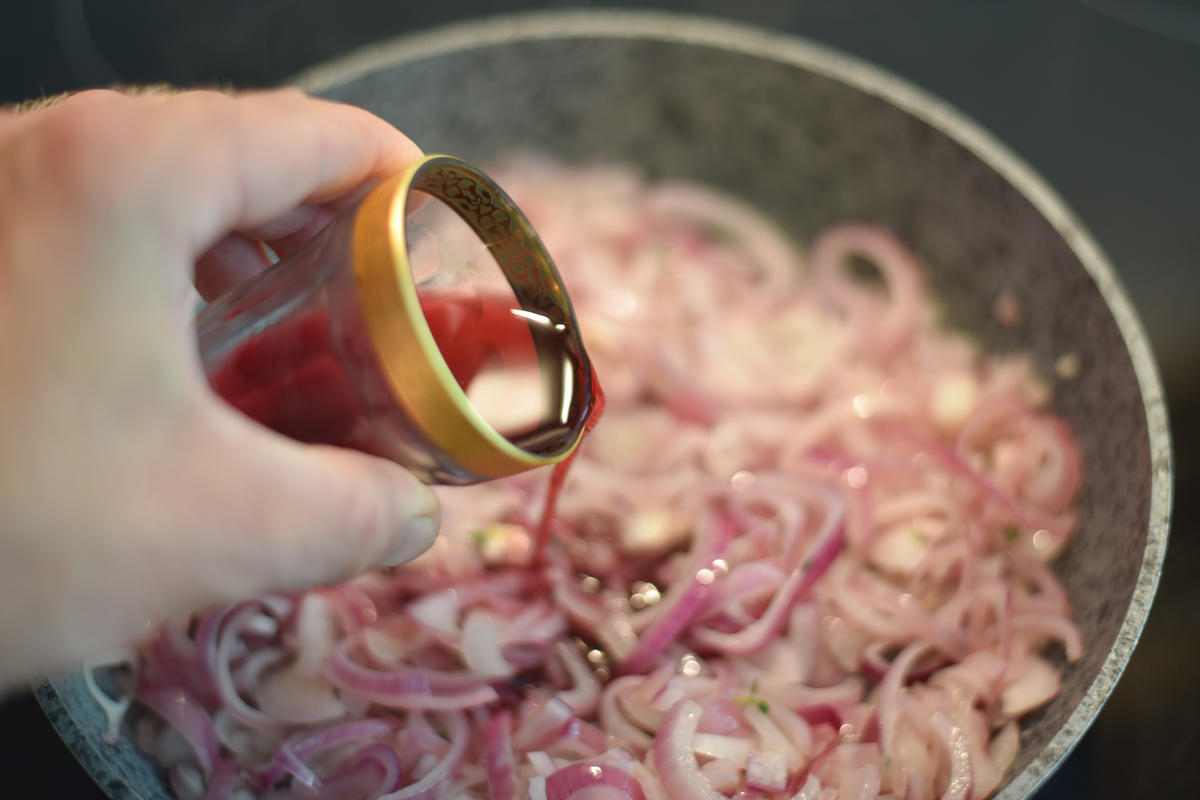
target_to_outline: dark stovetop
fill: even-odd
[[[660,0],[653,2],[478,0],[425,4],[377,0],[257,0],[253,4],[229,0],[25,0],[0,2],[0,103],[77,87],[125,82],[219,83],[246,86],[275,84],[301,68],[367,42],[478,14],[539,8],[637,6],[707,13],[807,36],[880,64],[940,95],[982,123],[1041,172],[1083,219],[1116,265],[1144,321],[1164,372],[1176,457],[1175,515],[1161,588],[1141,642],[1110,701],[1077,749],[1039,795],[1039,800],[1065,798],[1200,797],[1200,677],[1189,660],[1199,644],[1200,542],[1194,534],[1200,513],[1200,322],[1193,306],[1200,300],[1200,234],[1195,222],[1200,174],[1200,3],[1195,0],[811,0]],[[0,704],[0,797],[102,798],[54,734],[29,694]]]

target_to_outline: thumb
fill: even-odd
[[[267,591],[287,591],[347,580],[375,565],[396,565],[416,558],[434,542],[440,518],[435,494],[408,471],[384,459],[341,448],[300,444],[267,430],[230,409],[220,407],[203,428],[189,503],[203,529],[194,537],[193,581],[198,578],[199,603],[227,602]]]

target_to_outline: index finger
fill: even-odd
[[[261,93],[230,95],[214,92],[190,92],[161,99],[151,126],[159,143],[155,157],[166,160],[161,174],[169,175],[175,190],[169,193],[173,217],[182,223],[193,254],[202,252],[229,232],[261,226],[299,205],[321,203],[340,196],[367,182],[399,172],[422,155],[420,149],[396,128],[362,108],[309,97],[294,89]]]

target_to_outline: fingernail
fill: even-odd
[[[414,516],[406,521],[389,549],[379,563],[382,566],[396,566],[413,560],[425,552],[434,542],[439,527],[438,514]]]

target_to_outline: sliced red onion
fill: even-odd
[[[485,686],[485,681],[479,676],[467,671],[448,671],[428,669],[422,669],[432,691],[440,693],[456,693],[480,688]]]
[[[207,780],[206,790],[203,796],[203,800],[229,800],[230,796],[235,788],[237,775],[237,763],[232,757],[220,757],[214,764],[213,769]]]
[[[139,658],[136,652],[123,650],[116,653],[93,657],[85,660],[82,669],[85,685],[89,693],[101,708],[107,721],[106,729],[101,738],[108,744],[115,744],[120,736],[121,725],[133,699],[129,693],[116,700],[100,688],[95,679],[95,671],[103,667],[115,665],[128,665],[136,670]]]
[[[778,491],[794,498],[801,510],[791,515],[787,521],[792,524],[783,530],[786,538],[782,545],[782,554],[777,563],[790,573],[802,567],[806,560],[811,560],[827,538],[834,535],[837,528],[845,527],[846,503],[841,494],[825,482],[798,475],[782,475],[778,473],[760,473],[759,483],[773,487]],[[806,520],[814,515],[807,512],[811,508],[816,510],[815,516],[821,521],[814,532],[808,534],[809,526]]]
[[[417,670],[391,671],[387,672],[369,669],[352,661],[349,656],[349,652],[356,643],[348,638],[339,645],[329,659],[329,672],[332,679],[344,688],[370,695],[415,695],[428,693],[430,689],[428,677],[423,671]]]
[[[1082,636],[1077,626],[1067,617],[1061,616],[1018,614],[1011,619],[1013,634],[1031,634],[1060,640],[1063,644],[1069,661],[1076,662],[1082,657],[1083,651]]]
[[[827,704],[822,704],[800,708],[798,713],[805,721],[814,726],[823,724],[828,725],[836,731],[843,725],[843,718],[841,714],[834,706]]]
[[[404,723],[397,731],[396,738],[397,754],[401,761],[402,768],[418,777],[423,776],[449,750],[450,741],[437,731],[423,712],[409,712],[406,716]]]
[[[820,779],[815,775],[809,774],[805,782],[792,800],[819,800],[822,796],[822,788]]]
[[[455,694],[437,695],[431,693],[432,689],[429,671],[411,669],[400,671],[384,672],[361,666],[350,659],[349,651],[356,643],[354,639],[347,639],[337,647],[330,657],[328,667],[330,680],[341,689],[355,693],[385,707],[415,710],[450,711],[485,705],[498,699],[497,691],[475,679],[475,686]]]
[[[877,704],[880,732],[880,742],[884,756],[893,756],[895,731],[899,716],[899,697],[909,671],[916,662],[927,650],[930,646],[927,642],[917,641],[907,646],[893,661],[879,687],[877,698]]]
[[[247,726],[261,730],[271,730],[279,727],[281,722],[250,706],[242,699],[233,679],[231,663],[242,644],[241,637],[248,632],[264,634],[275,621],[264,615],[255,604],[246,604],[229,615],[221,628],[217,640],[212,670],[221,701],[233,716]]]
[[[515,760],[512,747],[510,731],[511,727],[511,714],[505,710],[494,714],[488,722],[484,734],[483,756],[488,775],[489,800],[516,800],[516,781]]]
[[[245,725],[232,714],[229,709],[219,705],[211,715],[218,742],[224,750],[246,756],[254,762],[269,758],[276,748],[280,740],[279,731],[264,731],[251,728]]]
[[[639,782],[627,772],[614,766],[603,766],[577,762],[561,769],[546,777],[545,787],[547,800],[580,800],[608,798],[612,800],[646,800],[644,792]],[[609,789],[609,793],[603,794],[597,789]]]
[[[620,706],[625,716],[643,730],[650,731],[658,730],[670,706],[662,707],[661,703],[656,703],[669,684],[668,679],[675,672],[676,664],[666,663],[650,675],[643,677],[640,683],[633,684],[632,690],[624,692],[619,698]]]
[[[271,672],[258,681],[254,698],[262,711],[274,719],[291,724],[313,724],[331,721],[344,716],[346,711],[335,690],[323,676],[310,674],[294,664]]]
[[[838,800],[876,800],[879,796],[881,781],[881,771],[878,765],[872,763],[849,769],[844,769],[841,774],[841,778],[838,785]]]
[[[786,758],[782,753],[774,752],[755,752],[750,754],[746,762],[745,779],[746,786],[751,789],[767,792],[783,792],[788,785],[788,766]]]
[[[558,769],[554,759],[544,752],[536,750],[527,753],[526,756],[530,765],[539,776],[544,777],[550,775]]]
[[[889,425],[888,430],[893,436],[937,460],[953,474],[966,480],[982,494],[1030,530],[1046,530],[1060,539],[1068,535],[1073,523],[1041,514],[1027,508],[999,489],[986,477],[969,465],[958,453],[937,443],[920,438],[910,431],[895,425]]]
[[[575,716],[570,706],[555,696],[532,712],[519,723],[513,735],[513,748],[519,752],[542,749],[562,735]]]
[[[729,734],[745,730],[746,727],[741,708],[724,697],[717,697],[703,705],[698,730],[703,733],[722,734]]]
[[[851,736],[845,738],[838,744],[837,753],[840,764],[847,767],[856,768],[868,765],[877,765],[882,761],[880,748],[876,742],[864,742]]]
[[[253,696],[255,687],[259,686],[264,673],[282,663],[288,658],[288,652],[282,647],[266,645],[257,649],[249,648],[237,667],[231,670],[234,684],[238,691],[249,696]]]
[[[700,770],[703,777],[707,780],[714,791],[724,794],[731,794],[737,791],[742,785],[742,770],[737,764],[726,759],[714,759],[703,765]]]
[[[162,687],[144,690],[138,697],[139,702],[152,709],[175,729],[189,744],[195,752],[198,765],[205,776],[210,776],[218,757],[219,747],[216,732],[211,718],[201,703],[184,689],[171,687]]]
[[[490,614],[476,609],[467,614],[462,631],[462,648],[463,658],[469,670],[487,680],[507,677],[513,674],[514,670],[501,651],[499,633],[496,622]]]
[[[273,756],[271,765],[258,773],[255,777],[260,786],[271,786],[287,773],[291,773],[299,782],[307,786],[317,786],[320,782],[304,760],[351,741],[381,737],[392,731],[392,724],[382,719],[366,719],[331,726],[317,732],[291,738],[280,745]]]
[[[864,329],[865,341],[859,346],[863,353],[884,361],[909,341],[918,322],[918,314],[922,300],[922,276],[920,266],[911,250],[888,230],[878,226],[854,223],[846,223],[827,230],[813,244],[809,253],[809,266],[818,280],[830,286],[843,286],[849,284],[843,273],[847,259],[854,255],[863,256],[876,266],[886,283],[888,298],[883,314],[877,317],[856,319]]]
[[[460,713],[440,714],[450,740],[450,745],[444,757],[427,773],[418,781],[397,791],[382,796],[377,800],[436,800],[443,785],[459,766],[466,752],[470,737],[469,727],[465,716]]]
[[[752,605],[772,597],[787,578],[776,564],[763,560],[735,565],[722,581],[699,617],[703,620],[709,620],[729,613],[730,607]]]
[[[823,769],[837,751],[841,738],[840,734],[835,734],[828,739],[823,747],[793,779],[789,788],[807,785],[809,778],[817,775],[818,771]]]
[[[374,695],[364,693],[364,696],[381,706],[393,708],[404,708],[410,710],[443,711],[459,711],[483,706],[498,700],[499,696],[491,686],[482,686],[476,689],[449,695],[429,695],[424,697],[411,695]]]
[[[200,771],[193,763],[178,763],[170,768],[168,777],[172,793],[179,800],[201,800],[205,792],[204,777]]]
[[[567,626],[564,614],[544,603],[538,602],[532,604],[512,618],[502,620],[502,642],[505,647],[527,645],[548,646],[563,635]]]
[[[846,586],[855,598],[856,605],[867,605],[883,613],[891,622],[891,631],[886,640],[893,641],[904,631],[905,638],[921,638],[939,642],[948,650],[952,650],[955,644],[954,633],[946,625],[942,624],[914,600],[912,595],[900,589],[880,576],[864,571],[847,571]]]
[[[1019,677],[1001,691],[1001,710],[1004,715],[1011,717],[1019,717],[1051,700],[1060,691],[1061,683],[1058,671],[1046,661],[1036,656],[1027,656],[1022,662],[1022,669]]]
[[[718,734],[698,733],[693,736],[692,745],[694,752],[710,758],[727,761],[735,765],[739,768],[744,768],[749,757],[754,749],[754,745],[748,738]]]
[[[878,682],[882,681],[890,666],[890,662],[886,659],[884,652],[891,646],[890,642],[876,641],[864,648],[861,659],[861,670],[871,680]],[[948,659],[940,658],[928,661],[922,668],[910,670],[906,678],[906,683],[925,681],[936,672],[950,663]]]
[[[594,630],[595,637],[610,658],[618,663],[626,659],[632,654],[638,643],[638,637],[630,621],[629,617],[621,613],[609,613]]]
[[[639,752],[649,749],[653,740],[640,728],[629,721],[621,707],[620,696],[625,689],[640,682],[642,678],[638,676],[627,676],[616,679],[609,684],[602,693],[599,709],[599,720],[608,734],[627,747]]]
[[[482,677],[466,670],[449,670],[425,668],[410,666],[406,669],[390,669],[408,658],[410,664],[416,660],[411,653],[400,650],[395,654],[386,651],[399,644],[398,637],[413,637],[412,630],[387,631],[377,626],[362,631],[341,641],[329,657],[330,664],[336,661],[345,661],[350,663],[349,671],[359,674],[358,667],[366,671],[367,683],[382,681],[385,693],[402,687],[390,685],[391,677],[380,676],[408,675],[418,671],[424,678],[411,678],[411,680],[424,680],[432,691],[439,693],[454,693],[478,688],[486,683]],[[350,657],[357,647],[373,662],[386,668],[377,671],[361,664]]]
[[[375,603],[365,591],[353,584],[345,584],[334,588],[321,590],[322,594],[332,601],[344,631],[352,633],[375,623],[380,617]]]
[[[794,276],[803,269],[803,261],[799,253],[786,236],[751,206],[740,200],[694,184],[680,183],[662,183],[647,196],[647,209],[654,217],[688,221],[698,229],[707,230],[714,228],[737,237],[738,244],[758,269],[757,281],[773,290],[794,281]]]
[[[343,800],[348,796],[374,797],[394,790],[401,779],[400,764],[393,749],[386,744],[376,743],[365,748],[350,760],[349,766],[322,783],[313,800]]]
[[[707,628],[697,628],[689,634],[698,645],[731,655],[744,655],[760,651],[785,628],[792,609],[825,573],[841,551],[844,535],[844,507],[839,499],[831,503],[828,515],[815,536],[800,566],[793,571],[760,618],[736,633],[726,633]]]
[[[696,381],[695,376],[668,354],[661,345],[655,345],[647,351],[648,363],[644,365],[655,391],[665,406],[678,420],[708,427],[714,423],[718,414],[719,404],[717,399],[709,393]]]
[[[703,609],[713,590],[711,580],[707,583],[693,577],[688,583],[669,613],[662,616],[639,636],[636,647],[620,665],[621,672],[625,674],[641,673],[647,671],[672,642],[680,635],[687,626]],[[710,575],[714,574],[710,564],[701,571]]]
[[[946,745],[950,763],[950,773],[946,789],[942,796],[942,800],[966,800],[970,797],[972,784],[971,760],[965,733],[945,712],[937,711],[932,716],[931,723]]]
[[[281,748],[276,754],[271,765],[278,767],[281,772],[288,773],[293,776],[293,784],[313,789],[319,789],[322,783],[314,771],[300,758],[291,749]],[[271,781],[267,785],[272,785],[276,781]]]
[[[868,640],[903,641],[913,638],[915,633],[905,620],[898,620],[876,607],[876,604],[861,595],[861,588],[856,588],[851,580],[854,566],[842,562],[829,576],[830,596],[835,612],[842,616],[852,629]],[[858,656],[857,652],[844,654],[850,657],[838,660],[848,670]],[[860,644],[865,647],[866,642]]]
[[[573,623],[586,631],[594,633],[609,614],[597,597],[584,592],[574,579],[565,576],[555,582],[551,590],[555,605],[564,610]]]
[[[571,721],[560,738],[553,746],[556,752],[567,754],[571,754],[576,758],[589,758],[601,754],[609,747],[611,737],[604,731],[592,724],[577,718]]]
[[[756,731],[761,749],[782,754],[790,754],[794,759],[798,756],[795,752],[790,742],[773,722],[767,712],[756,705],[751,705],[745,710],[744,715],[747,721]]]
[[[814,742],[812,729],[808,722],[801,716],[781,703],[770,704],[770,718],[786,738],[787,746],[786,753],[789,760],[789,767],[795,769],[814,749]]]
[[[259,605],[272,617],[277,621],[283,621],[291,615],[295,605],[292,598],[282,594],[274,593],[268,593],[259,596],[255,602]]]
[[[594,712],[600,696],[600,685],[593,669],[574,646],[567,642],[557,642],[554,647],[554,651],[569,675],[574,685],[570,690],[557,694],[558,699],[570,707],[576,716],[585,717],[590,715]]]
[[[700,539],[686,569],[692,573],[671,588],[655,610],[657,615],[648,628],[641,633],[633,650],[619,665],[620,671],[627,674],[646,672],[663,652],[704,609],[714,591],[714,583],[725,572],[717,562],[739,528],[739,521],[732,511],[719,507],[710,518],[706,518],[707,525],[699,535]]]
[[[973,750],[972,769],[972,795],[980,798],[989,796],[998,786],[1020,750],[1018,727],[1015,721],[1010,721],[992,738],[988,752],[978,753]],[[974,756],[978,756],[978,765]]]
[[[552,686],[563,682],[555,679],[561,675],[556,674],[556,670],[561,670],[556,661],[547,659],[545,649],[532,646],[518,645],[514,646],[506,645],[503,650],[504,660],[511,665],[514,673],[544,668],[546,672],[547,682]]]
[[[296,656],[295,663],[298,669],[309,674],[315,674],[335,644],[336,634],[332,608],[323,594],[319,592],[310,592],[303,596],[298,605],[295,621]]]
[[[196,631],[196,641],[195,652],[199,662],[199,670],[206,693],[219,700],[219,691],[216,673],[217,651],[218,640],[221,626],[232,609],[222,609],[202,617]]]
[[[431,630],[448,637],[455,637],[459,636],[458,619],[460,607],[459,593],[454,589],[447,589],[425,595],[406,606],[406,613],[418,622]]]
[[[861,701],[864,694],[863,680],[859,676],[849,675],[839,682],[830,686],[818,687],[802,685],[782,685],[765,676],[760,677],[760,694],[773,700],[777,699],[789,707],[797,710],[803,715],[809,710],[825,704],[842,713]]]
[[[1030,594],[1021,591],[1020,596],[1023,607],[1028,604],[1040,611],[1064,615],[1069,614],[1070,606],[1069,599],[1064,588],[1058,579],[1045,563],[1035,558],[1014,556],[1012,560],[1012,568],[1022,584],[1028,581]]]
[[[693,748],[693,739],[696,733],[701,712],[699,705],[689,699],[678,703],[667,716],[654,741],[653,750],[653,762],[667,795],[673,800],[725,800],[711,786],[701,773]]]
[[[215,687],[208,680],[206,670],[199,656],[197,642],[190,637],[181,625],[169,622],[162,625],[153,635],[146,647],[147,654],[140,679],[146,682],[180,686],[189,690],[205,703],[216,703]]]
[[[803,684],[810,682],[817,664],[820,639],[821,610],[816,602],[798,604],[791,613],[786,637],[774,643],[774,649],[790,654],[787,663],[789,668],[782,676],[790,677],[795,683]],[[772,674],[780,674],[770,660],[764,662],[764,668]]]

